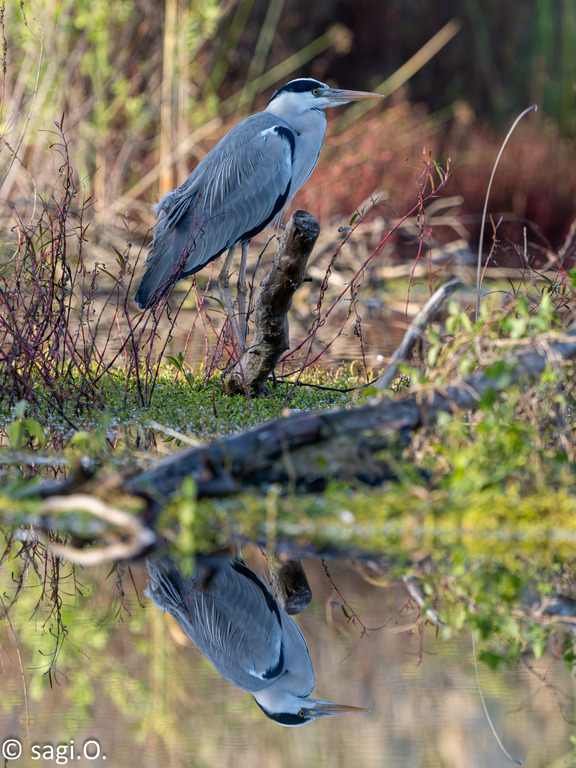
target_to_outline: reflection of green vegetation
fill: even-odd
[[[135,765],[140,750],[161,758],[147,764],[166,764],[165,756],[193,756],[192,765],[213,764],[219,752],[233,746],[236,758],[244,729],[250,729],[251,741],[261,751],[268,740],[281,741],[290,737],[265,722],[248,694],[238,691],[219,678],[190,646],[179,645],[171,634],[171,621],[153,608],[142,595],[143,575],[137,567],[134,572],[137,592],[127,569],[108,574],[106,569],[84,571],[61,569],[62,625],[65,629],[53,676],[53,689],[49,689],[47,676],[43,678],[52,651],[54,624],[44,624],[54,594],[47,590],[40,601],[46,574],[27,571],[28,584],[9,613],[25,667],[35,738],[44,719],[51,723],[50,740],[79,739],[82,732],[98,739],[117,765]],[[445,656],[433,629],[425,630],[422,621],[411,645],[393,649],[399,636],[392,631],[406,598],[397,592],[354,580],[349,584],[342,565],[330,563],[330,570],[345,598],[361,608],[362,618],[374,626],[388,624],[381,632],[372,631],[358,643],[359,628],[339,634],[325,622],[323,602],[332,593],[326,579],[312,581],[316,609],[297,617],[310,644],[312,658],[317,664],[317,693],[363,705],[369,670],[386,681],[389,674],[398,674],[405,684],[391,689],[403,691],[403,706],[417,706],[424,729],[438,722],[426,709],[438,705],[429,690],[447,690],[446,706],[452,729],[460,726],[449,709],[455,686],[466,713],[481,709],[477,692],[466,680],[473,675],[468,631],[458,643],[452,637]],[[507,613],[499,612],[484,626],[486,637],[481,641],[482,619],[476,621],[480,658],[493,665],[530,648],[538,655],[543,649],[544,632],[536,625],[521,624]],[[494,604],[492,590],[504,589],[511,606],[518,587],[503,570],[469,572],[462,563],[460,571],[452,566],[453,591],[464,603],[474,591],[475,600]],[[533,692],[524,684],[508,693],[509,681],[501,671],[495,679],[483,668],[483,683],[490,686],[492,705],[502,707],[506,700],[520,706]],[[9,600],[15,588],[9,574],[19,572],[23,561],[14,554],[0,569],[0,590]],[[21,686],[0,697],[0,712],[6,718],[22,707],[23,695]],[[542,692],[535,713],[539,722],[559,719],[559,703],[548,706]],[[373,718],[381,718],[394,699],[385,685],[377,702],[372,698]],[[3,659],[14,658],[14,641],[4,620],[0,620]],[[447,588],[433,594],[435,608],[446,602]],[[531,714],[527,705],[520,716],[523,731]],[[333,609],[341,630],[347,627],[337,606]],[[117,722],[121,723],[122,740],[111,741],[110,732],[118,739]],[[320,738],[323,729],[316,729],[305,739]],[[323,660],[334,657],[330,676]],[[419,634],[425,646],[420,648],[422,667],[418,662]],[[549,653],[542,662],[551,666],[555,657]],[[443,621],[450,617],[450,607],[440,613]],[[432,586],[435,580],[426,576],[425,584]],[[58,723],[54,723],[53,711],[58,711]],[[332,501],[339,495],[333,488]],[[433,678],[425,682],[427,671]]]
[[[522,495],[501,489],[471,493],[440,489],[428,491],[424,484],[407,486],[399,484],[378,492],[355,491],[336,485],[321,497],[275,498],[276,514],[271,518],[269,505],[258,496],[245,494],[241,500],[198,503],[202,531],[212,530],[211,543],[223,544],[230,535],[266,541],[289,539],[296,546],[312,552],[335,548],[352,556],[373,552],[374,557],[390,564],[392,575],[416,574],[447,633],[465,626],[476,627],[491,649],[485,659],[493,664],[496,658],[513,661],[529,647],[538,659],[542,654],[545,638],[558,624],[552,623],[552,630],[544,629],[529,619],[528,599],[539,601],[569,585],[576,538],[576,502],[568,488]],[[270,530],[271,519],[275,520],[275,530]]]
[[[158,707],[164,697],[150,696],[150,687],[157,692],[161,688],[167,657],[157,644],[166,642],[162,632],[158,634],[158,623],[163,624],[160,615],[154,617],[152,639],[145,629],[147,622],[142,598],[136,595],[128,571],[117,569],[107,577],[104,571],[94,579],[87,573],[79,574],[43,556],[38,548],[34,555],[35,568],[26,568],[22,557],[14,556],[5,561],[0,571],[0,585],[6,606],[14,595],[15,586],[7,574],[22,572],[25,585],[9,612],[15,633],[8,643],[17,642],[26,668],[26,685],[28,698],[33,705],[44,697],[61,693],[68,703],[63,709],[64,717],[58,728],[74,736],[83,723],[91,722],[104,701],[107,707],[115,707],[132,725],[137,742],[142,744],[155,732],[175,747],[180,741],[174,716],[160,718]],[[15,690],[0,700],[0,711],[8,712],[23,701],[23,690]],[[152,662],[148,673],[133,675],[133,669],[146,670],[146,659],[150,653]],[[119,761],[116,754],[117,764],[132,764],[128,761]],[[96,734],[105,742],[105,734]]]

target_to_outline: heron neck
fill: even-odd
[[[296,111],[291,104],[289,109],[281,99],[279,102],[273,101],[268,106],[265,111],[275,115],[288,123],[297,135],[305,134],[323,140],[327,125],[326,116],[322,109],[307,109],[303,111]]]
[[[323,143],[327,125],[326,117],[323,110],[309,109],[303,112],[293,112],[287,115],[286,110],[274,108],[275,102],[273,101],[266,111],[271,112],[281,121],[283,125],[293,131],[296,147],[290,198],[294,195],[309,177],[315,166]]]
[[[289,675],[279,678],[271,687],[256,692],[252,692],[253,697],[261,708],[268,713],[274,713],[288,711],[297,711],[307,696],[297,694],[293,689],[294,682]]]

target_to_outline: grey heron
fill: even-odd
[[[141,308],[151,307],[181,279],[197,272],[228,250],[218,281],[228,315],[233,319],[233,307],[229,289],[229,272],[236,246],[241,244],[242,254],[238,277],[238,312],[241,324],[245,321],[246,260],[249,243],[254,236],[278,221],[294,196],[311,174],[317,162],[327,127],[325,109],[358,100],[382,98],[381,94],[337,89],[311,78],[300,78],[290,82],[275,92],[265,110],[243,120],[229,131],[202,160],[180,187],[167,193],[155,207],[156,223],[144,273],[135,297]]]
[[[191,577],[184,578],[170,558],[163,558],[157,561],[147,561],[149,580],[146,593],[158,608],[172,615],[197,648],[224,678],[237,687],[251,693],[262,711],[275,722],[285,726],[298,726],[311,722],[317,717],[367,711],[361,708],[337,704],[311,697],[314,684],[314,675],[306,641],[292,617],[283,612],[266,584],[240,560],[220,558],[198,563]]]

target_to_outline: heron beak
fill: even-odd
[[[358,91],[334,89],[327,89],[324,95],[334,103],[334,106],[354,101],[384,98],[384,95],[378,93]]]
[[[310,712],[314,717],[318,717],[339,715],[365,713],[371,712],[368,709],[346,705],[342,705],[327,701],[319,700],[314,700],[314,705]]]

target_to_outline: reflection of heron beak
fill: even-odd
[[[368,709],[346,705],[342,705],[327,701],[319,700],[308,700],[313,702],[314,704],[311,710],[309,710],[309,714],[315,717],[318,717],[349,714],[367,713],[371,711]]]
[[[336,104],[346,103],[352,101],[384,98],[383,94],[368,92],[349,90],[331,89],[327,89],[324,95]]]

